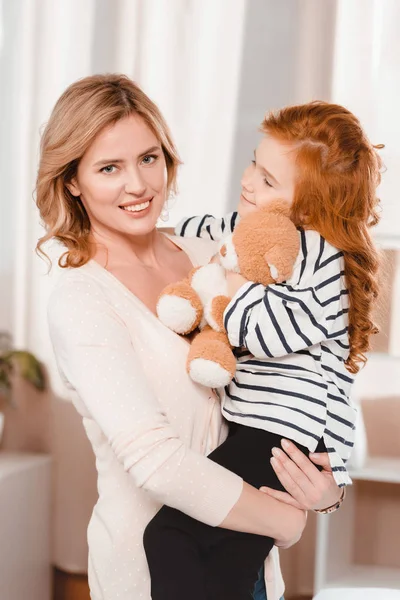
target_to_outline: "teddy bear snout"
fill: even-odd
[[[225,243],[220,249],[220,253],[222,257],[225,257],[227,253],[227,249]]]

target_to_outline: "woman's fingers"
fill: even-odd
[[[329,459],[329,456],[327,452],[323,453],[310,453],[309,457],[312,462],[319,465],[323,467],[325,471],[327,471],[331,472],[332,470]]]
[[[273,448],[272,453],[275,459],[279,461],[283,469],[287,471],[293,481],[297,483],[305,494],[309,489],[313,487],[313,480],[315,476],[311,470],[315,470],[318,475],[319,473],[318,469],[303,455],[304,461],[298,457],[292,452],[292,456],[289,456],[279,448]],[[296,458],[297,462],[293,459]]]
[[[268,487],[264,486],[260,488],[260,491],[272,497],[281,502],[283,502],[296,508],[303,510],[305,507],[295,500],[291,495],[286,492],[279,491]]]
[[[272,449],[273,458],[271,460],[271,464],[279,480],[285,489],[302,508],[311,509],[330,506],[337,500],[338,489],[333,478],[328,453],[312,453],[308,459],[290,440],[282,439],[281,443],[284,450],[277,448]],[[319,470],[316,465],[323,466],[323,471]]]
[[[282,439],[281,443],[282,447],[285,452],[290,458],[299,468],[302,473],[307,476],[311,483],[319,473],[318,469],[313,464],[305,455],[304,453],[297,448],[295,444],[288,440]]]
[[[290,463],[299,471],[298,467],[287,457],[286,459],[277,456],[275,451],[273,459],[271,457],[271,464],[281,484],[290,495],[301,504],[304,506],[305,494],[301,487],[293,478],[288,467]],[[306,481],[309,479],[303,476]],[[280,454],[284,454],[281,450]]]

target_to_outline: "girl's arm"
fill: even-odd
[[[183,237],[197,237],[219,241],[227,234],[232,233],[239,219],[238,212],[233,212],[221,218],[217,218],[211,215],[197,216],[182,219],[175,228],[175,235]]]
[[[347,309],[343,309],[339,300],[333,302],[328,306],[324,306],[318,298],[313,287],[294,289],[283,284],[274,284],[267,287],[251,282],[242,285],[227,307],[224,314],[224,324],[231,346],[244,347],[257,358],[281,357],[313,346],[325,340],[345,338],[347,334]],[[334,296],[339,296],[341,290],[337,290]]]
[[[343,259],[340,253],[332,254],[334,249],[328,251],[324,255],[324,245],[320,245],[319,240],[323,240],[314,232],[306,232],[311,239],[308,247],[303,245],[304,259],[298,265],[297,271],[286,283],[269,285],[268,287],[244,280],[239,274],[227,273],[228,286],[231,293],[236,291],[224,314],[224,323],[231,345],[237,347],[245,347],[257,358],[264,358],[280,357],[309,348],[325,340],[346,338],[348,321],[348,291],[345,286]],[[304,245],[308,235],[304,235]]]
[[[213,526],[221,526],[278,538],[284,543],[300,535],[305,523],[304,513],[296,508],[285,505],[246,484],[235,474],[188,448],[171,425],[163,408],[147,384],[126,326],[108,303],[96,283],[71,279],[56,288],[51,297],[48,314],[51,336],[59,367],[85,406],[84,414],[96,422],[106,437],[117,458],[137,486],[144,489],[158,501],[178,509],[198,520]]]

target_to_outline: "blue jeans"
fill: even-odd
[[[253,600],[267,600],[265,585],[264,580],[264,567],[262,567],[259,573],[259,578],[255,585],[255,586],[253,594]],[[284,600],[283,596],[280,600]]]

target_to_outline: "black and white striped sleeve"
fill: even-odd
[[[233,212],[221,218],[218,218],[211,215],[197,216],[182,219],[175,228],[175,235],[182,237],[197,237],[219,241],[226,235],[233,232],[234,229],[239,218],[237,212]]]
[[[317,286],[295,287],[285,284],[273,284],[266,288],[262,285],[249,282],[240,288],[226,309],[224,317],[225,327],[231,344],[236,347],[245,347],[257,358],[281,357],[318,344],[324,340],[341,338],[347,334],[348,322],[347,296],[343,305],[343,299],[347,290],[342,291],[343,283],[342,272],[334,275],[326,272],[326,278],[320,281]]]

